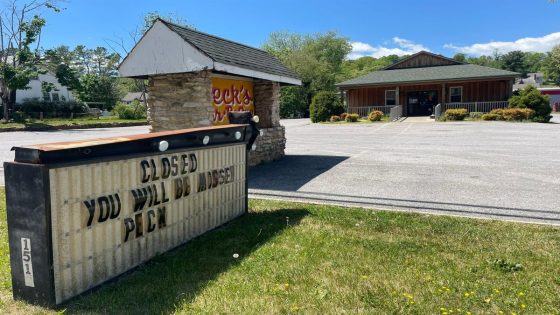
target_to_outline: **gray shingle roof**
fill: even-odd
[[[519,73],[482,66],[471,64],[463,64],[459,65],[437,66],[432,67],[414,68],[391,70],[385,70],[375,71],[360,77],[342,82],[336,85],[340,87],[346,87],[368,85],[376,85],[421,82],[446,81],[450,80],[477,79],[504,77],[514,77],[519,76]]]
[[[262,50],[228,40],[171,23],[160,19],[163,23],[189,43],[216,62],[256,71],[298,79],[298,75],[283,65],[280,61],[270,54]]]

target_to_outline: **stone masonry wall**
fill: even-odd
[[[210,70],[196,73],[190,73],[174,74],[150,77],[148,89],[148,118],[152,132],[208,126],[212,125],[213,110],[212,105],[212,85]],[[280,125],[279,108],[280,83],[263,80],[255,80],[253,94],[255,109],[255,113],[260,119],[258,125],[263,134],[256,139],[256,150],[249,152],[249,165],[253,166],[265,162],[276,160],[284,156],[285,144],[285,128]]]
[[[255,80],[254,85],[254,96],[255,114],[259,116],[260,120],[259,125],[262,128],[267,128],[280,126],[279,105],[280,91],[280,87],[279,83],[265,80]]]
[[[280,87],[279,83],[263,80],[254,80],[254,94],[255,114],[259,116],[259,120],[258,127],[262,130],[262,134],[256,139],[256,151],[249,151],[249,165],[253,166],[264,162],[268,162],[282,158],[284,155],[286,141],[285,134],[285,128],[280,125],[279,107]]]
[[[277,160],[283,157],[286,142],[285,135],[285,127],[281,126],[266,128],[261,128],[262,135],[256,138],[256,150],[249,152],[249,166],[254,166],[266,162]]]
[[[210,71],[203,71],[196,73],[190,73],[174,74],[150,77],[148,89],[149,94],[148,103],[148,120],[151,126],[151,132],[208,126],[212,125],[212,117],[213,111],[212,107],[211,82]]]

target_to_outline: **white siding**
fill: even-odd
[[[51,73],[44,74],[40,74],[37,79],[31,80],[28,85],[29,89],[17,90],[16,95],[16,103],[21,103],[27,99],[36,98],[43,99],[42,82],[47,82],[53,84],[55,88],[50,92],[51,98],[54,93],[58,94],[61,101],[63,96],[66,101],[74,100],[72,93],[67,87],[61,85],[58,81],[56,77]]]

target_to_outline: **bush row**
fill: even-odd
[[[357,122],[360,118],[359,114],[353,114],[343,113],[339,115],[332,115],[329,120],[331,122],[338,122],[342,121],[351,122]],[[368,114],[368,120],[372,122],[379,121],[384,117],[384,113],[380,111],[372,111],[372,112]]]
[[[147,119],[146,110],[144,104],[136,100],[129,104],[125,104],[120,102],[119,101],[112,111],[116,115],[121,119],[137,120],[142,119]]]

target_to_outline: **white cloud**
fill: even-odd
[[[350,59],[355,59],[366,56],[369,56],[377,58],[389,55],[399,55],[399,56],[412,54],[424,50],[429,52],[429,49],[420,44],[414,42],[409,40],[397,37],[393,37],[392,41],[397,47],[373,46],[363,42],[351,42],[352,50],[348,57]]]
[[[458,46],[451,44],[444,45],[445,48],[452,49],[458,52],[476,56],[485,55],[493,55],[495,51],[503,54],[512,51],[516,50],[536,52],[546,52],[551,50],[553,46],[560,44],[560,32],[556,32],[540,37],[528,37],[519,39],[515,41],[496,41],[485,43],[478,43],[467,46]]]

